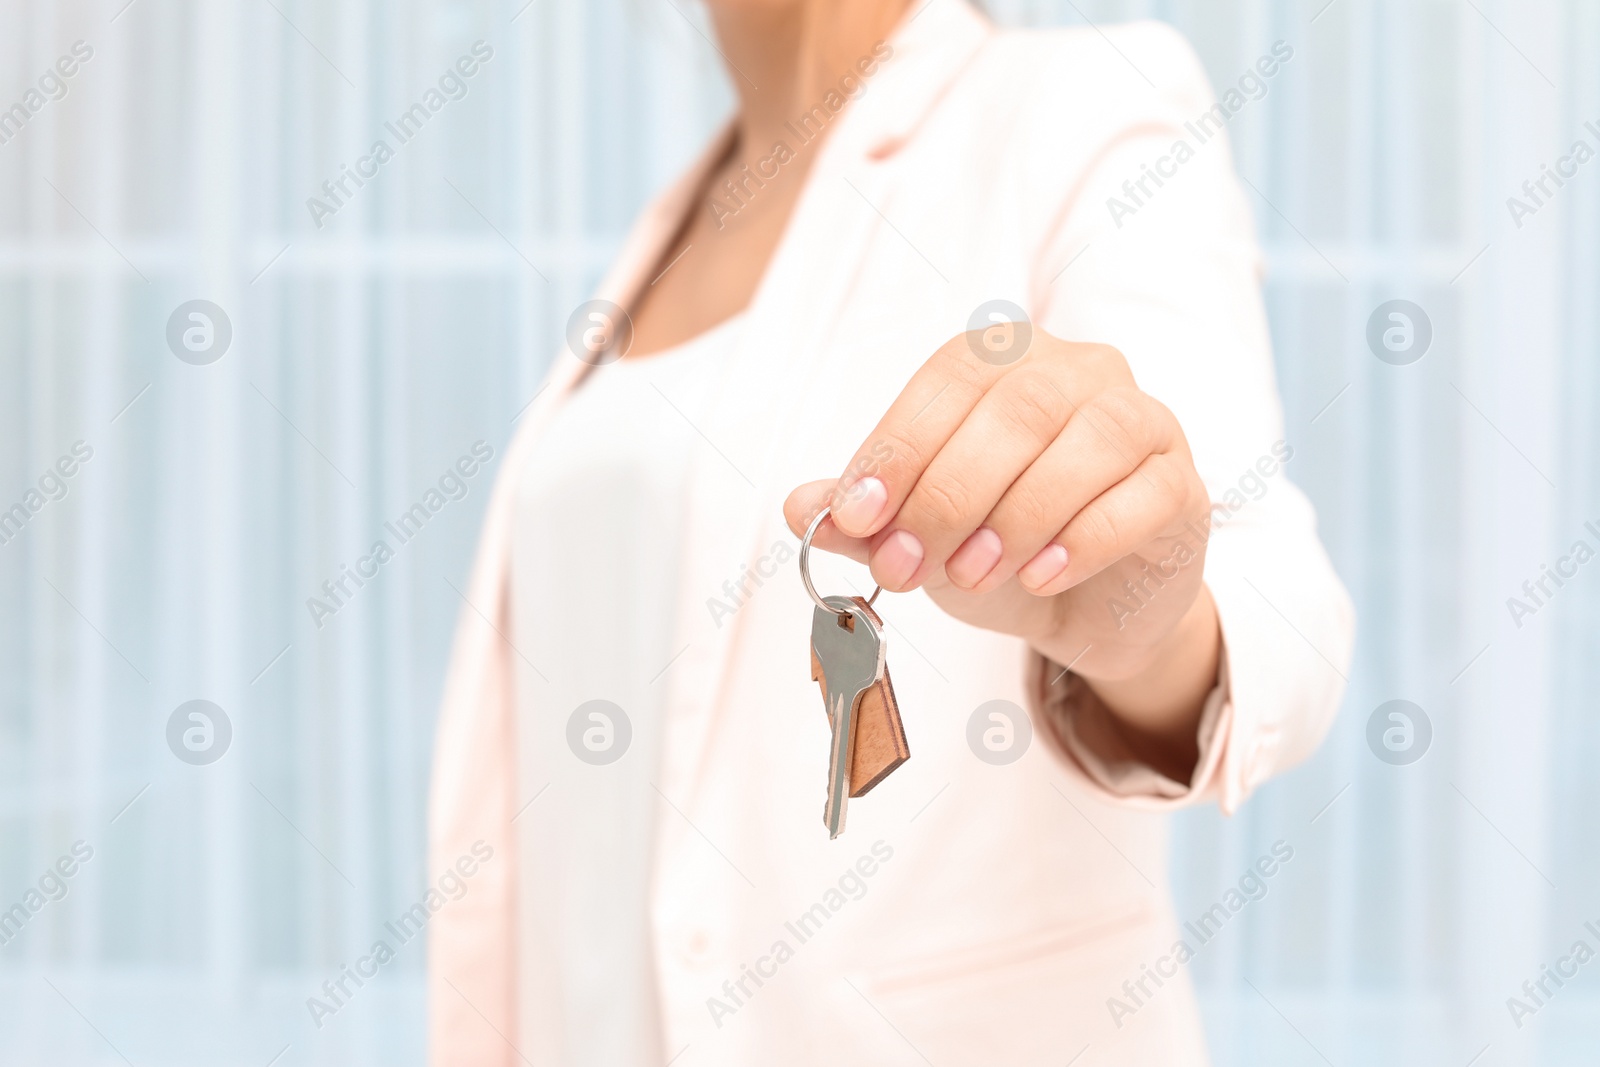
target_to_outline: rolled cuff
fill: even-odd
[[[1182,783],[1157,771],[1135,753],[1110,711],[1084,679],[1039,653],[1030,650],[1027,685],[1032,714],[1059,755],[1108,802],[1150,810],[1169,809],[1216,799],[1228,814],[1243,800],[1243,795],[1231,796],[1218,785],[1235,716],[1226,645],[1219,653],[1218,681],[1206,698],[1197,728],[1198,758],[1190,780]]]

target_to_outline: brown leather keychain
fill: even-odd
[[[810,647],[812,679],[819,682],[831,731],[828,783],[823,820],[833,838],[843,831],[847,799],[866,794],[909,758],[909,750],[885,659],[882,621],[871,606],[881,588],[869,598],[818,595],[809,574],[809,552],[812,539],[829,512],[825,507],[811,523],[801,543],[799,562],[803,582],[815,605]]]
[[[910,757],[909,749],[886,662],[882,673],[875,683],[860,696],[856,711],[856,734],[850,774],[850,798],[862,797]],[[811,678],[818,682],[826,705],[829,689],[814,645],[811,651]],[[866,600],[858,596],[850,600],[881,629],[882,621]]]

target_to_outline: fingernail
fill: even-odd
[[[892,590],[900,590],[912,579],[924,557],[924,551],[919,539],[907,530],[899,530],[894,532],[880,544],[872,559],[873,571],[883,586]]]
[[[1042,588],[1057,577],[1066,569],[1068,562],[1068,553],[1064,546],[1052,542],[1043,549],[1018,572],[1019,581],[1026,587],[1034,589]]]
[[[954,552],[945,565],[946,574],[957,586],[970,589],[977,585],[991,573],[1003,554],[1002,540],[995,531],[985,526],[978,529]]]
[[[836,525],[845,532],[857,536],[866,535],[883,510],[888,498],[887,488],[882,481],[873,476],[855,482],[845,489],[835,492],[831,515]]]

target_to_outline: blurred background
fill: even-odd
[[[476,441],[502,451],[576,304],[585,299],[640,205],[688,161],[733,103],[701,7],[689,0],[189,0],[9,0],[0,11],[0,245],[0,676],[0,1061],[9,1064],[421,1064],[423,944],[414,941],[319,1029],[305,1004],[425,889],[424,796],[441,673],[492,466],[332,613],[306,609]],[[1600,568],[1574,545],[1600,552],[1600,161],[1572,156],[1577,141],[1600,153],[1600,6],[1590,0],[990,1],[993,18],[1015,27],[1162,18],[1188,35],[1221,88],[1282,39],[1295,55],[1228,129],[1258,220],[1292,460],[1286,471],[1315,501],[1330,554],[1359,605],[1360,644],[1341,718],[1313,761],[1267,786],[1236,818],[1186,811],[1172,834],[1180,918],[1205,910],[1276,840],[1295,848],[1295,862],[1193,964],[1218,1065],[1600,1063],[1600,963],[1583,967],[1528,1014],[1507,1004],[1580,939],[1600,950],[1600,878],[1594,823],[1600,816]],[[443,106],[405,139],[386,130],[466,55],[475,72],[445,83]],[[393,157],[362,162],[382,137]]]

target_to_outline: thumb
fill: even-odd
[[[824,507],[828,506],[837,484],[837,479],[826,479],[806,483],[793,490],[786,500],[783,509],[786,523],[795,537],[802,537],[810,524]],[[858,562],[866,563],[869,557],[870,539],[849,537],[840,531],[830,519],[824,520],[812,541],[816,548],[843,555]]]

